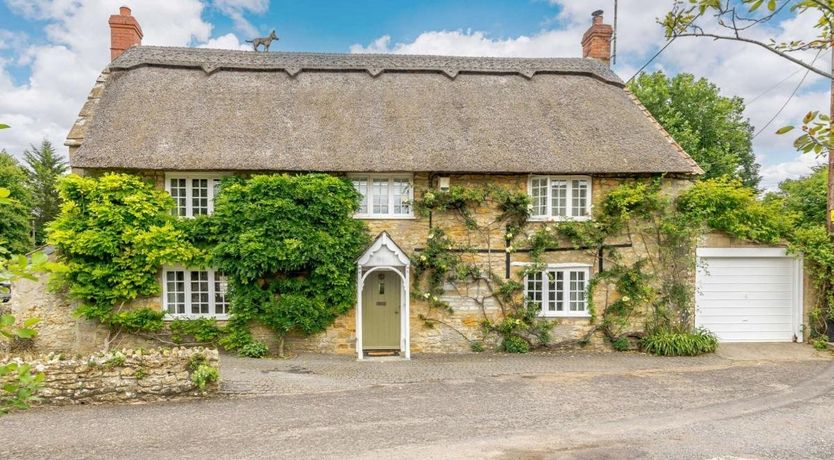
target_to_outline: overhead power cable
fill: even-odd
[[[807,69],[805,73],[802,78],[784,103],[772,118],[757,132],[753,135],[752,139],[754,139],[758,136],[770,126],[782,112],[787,106],[796,94],[810,73],[810,69]],[[817,54],[811,64],[812,67],[820,55],[823,49],[819,49]]]
[[[628,79],[626,83],[628,84],[644,70],[674,42],[677,36],[673,36],[672,38],[668,40],[666,44],[647,61],[637,72]],[[702,15],[699,13],[688,22],[684,28],[686,28],[690,25]]]

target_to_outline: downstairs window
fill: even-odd
[[[541,305],[541,315],[554,317],[563,316],[572,316],[585,317],[590,316],[587,304],[587,291],[590,274],[590,267],[569,267],[549,268],[540,272],[529,273],[525,280],[525,296],[528,301]]]
[[[186,318],[209,317],[220,319],[227,319],[229,311],[229,305],[227,295],[227,280],[225,276],[213,270],[192,270],[176,268],[165,268],[163,272],[163,308],[171,318]]]

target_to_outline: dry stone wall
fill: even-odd
[[[52,353],[24,360],[36,370],[44,373],[45,377],[42,390],[38,394],[40,404],[61,405],[81,404],[146,402],[206,396],[217,392],[219,383],[210,383],[202,391],[192,382],[189,365],[194,360],[200,360],[213,367],[219,368],[219,356],[217,350],[200,348],[172,348],[174,349],[126,350],[82,356],[68,356],[62,353]]]

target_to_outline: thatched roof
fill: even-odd
[[[185,170],[215,170],[500,172],[533,173],[697,173],[701,171],[623,87],[622,81],[606,66],[591,59],[535,59],[428,56],[270,53],[142,46],[130,49],[110,65],[98,82],[68,138],[73,168]]]

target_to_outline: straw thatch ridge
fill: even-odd
[[[329,70],[342,71],[364,71],[375,77],[383,72],[420,71],[442,73],[451,78],[456,77],[460,72],[504,74],[517,74],[530,78],[537,73],[559,73],[591,76],[612,84],[623,86],[622,80],[607,66],[597,60],[576,58],[511,58],[383,54],[299,53],[295,52],[257,53],[247,51],[144,46],[130,49],[109,66],[114,70],[128,70],[143,66],[162,66],[199,68],[210,74],[220,70],[241,70],[284,71],[293,76],[303,71]]]
[[[102,76],[69,139],[72,167],[110,169],[372,172],[427,172],[624,174],[659,173],[700,174],[700,169],[623,88],[622,81],[607,67],[590,59],[471,58],[436,56],[264,53],[137,46],[126,51]]]

